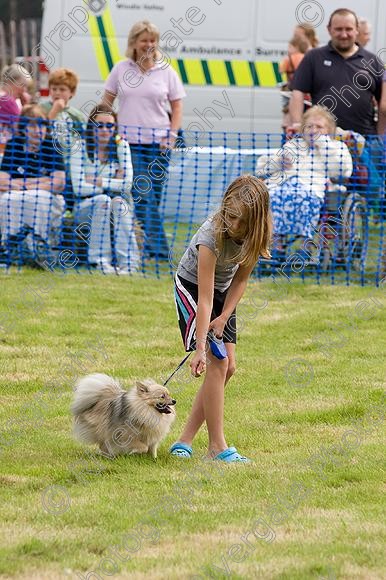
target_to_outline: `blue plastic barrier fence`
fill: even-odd
[[[103,123],[91,133],[83,128],[65,127],[39,119],[25,118],[15,121],[3,149],[0,170],[0,265],[6,268],[33,265],[40,267],[98,271],[112,275],[141,273],[147,276],[173,273],[191,237],[199,225],[217,210],[227,185],[240,174],[253,173],[264,179],[270,191],[275,230],[271,259],[259,261],[254,271],[256,277],[270,276],[299,277],[312,283],[377,284],[385,274],[385,140],[375,136],[364,138],[349,131],[335,139],[321,136],[310,149],[298,136],[289,141],[277,134],[215,133],[180,135],[173,150],[161,147],[148,132],[145,138],[138,127],[136,143],[129,143],[117,133],[114,124]]]

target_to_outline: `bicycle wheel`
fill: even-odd
[[[342,233],[343,243],[342,249],[347,270],[353,269],[357,271],[364,269],[367,257],[368,247],[368,239],[369,231],[367,204],[364,198],[357,193],[353,193],[346,198],[343,209],[343,214],[345,226]]]

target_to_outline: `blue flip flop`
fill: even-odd
[[[235,447],[230,447],[220,453],[213,458],[215,460],[220,460],[222,461],[231,463],[232,462],[242,462],[247,463],[251,462],[251,460],[244,456],[240,455]]]
[[[182,442],[175,442],[171,447],[169,451],[171,455],[177,456],[180,457],[189,458],[192,456],[193,452],[192,448],[188,445]]]

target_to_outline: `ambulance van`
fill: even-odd
[[[104,82],[114,64],[124,58],[129,30],[135,22],[146,18],[157,25],[161,34],[160,47],[165,63],[175,68],[185,86],[187,97],[184,103],[183,127],[188,127],[192,123],[206,131],[279,132],[281,113],[279,83],[283,80],[278,65],[287,52],[287,45],[297,22],[308,22],[314,25],[321,43],[326,43],[329,37],[326,28],[329,16],[334,9],[345,6],[372,23],[372,39],[367,49],[378,52],[385,44],[386,2],[382,0],[319,0],[171,0],[45,0],[41,41],[38,49],[48,68],[67,67],[74,69],[80,77],[80,84],[73,105],[83,110],[86,115],[101,98]]]

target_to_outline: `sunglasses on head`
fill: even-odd
[[[109,122],[105,123],[101,122],[100,121],[97,125],[98,130],[99,128],[103,128],[112,129],[115,127],[115,123]]]

